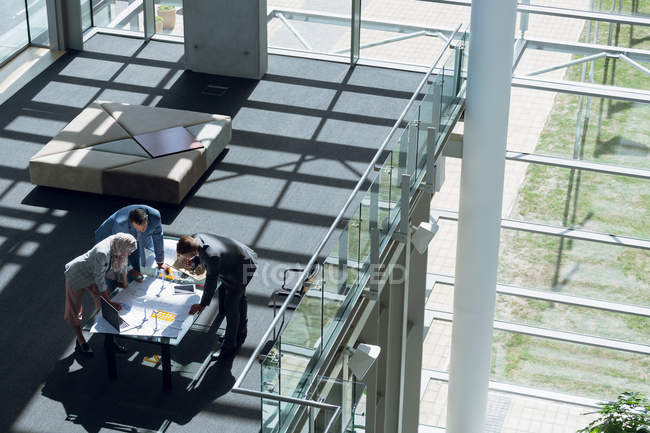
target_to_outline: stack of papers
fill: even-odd
[[[111,300],[120,303],[123,307],[120,311],[120,316],[129,326],[122,325],[119,335],[165,337],[174,338],[178,336],[185,320],[192,320],[188,313],[192,304],[200,303],[200,293],[190,292],[189,291],[181,293],[175,290],[175,284],[150,277],[146,277],[142,282],[131,282],[128,288],[124,289]],[[105,320],[100,313],[97,317],[91,329],[92,333],[109,333],[118,334],[118,331]]]

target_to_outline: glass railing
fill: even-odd
[[[327,394],[325,405],[312,406],[294,402],[262,398],[262,418],[261,433],[278,433],[288,431],[319,433],[347,431],[354,431],[355,417],[355,410],[366,388],[362,383],[348,380],[341,380],[319,376],[314,377],[306,376],[302,371],[293,371],[278,367],[280,358],[270,357],[263,362],[260,388],[266,393],[277,393],[291,399],[311,400],[313,395]],[[303,391],[296,393],[291,391],[300,388],[300,382],[305,382],[307,377],[313,385],[311,393]]]
[[[381,253],[392,237],[405,234],[402,208],[408,205],[421,184],[433,187],[433,163],[441,152],[441,146],[460,115],[464,99],[464,53],[467,35],[457,29],[426,75],[377,153],[305,269],[310,269],[317,263],[319,272],[306,283],[308,271],[304,272],[282,306],[277,311],[277,315],[234,386],[232,391],[263,397],[262,431],[270,433],[289,431],[321,432],[325,430],[298,429],[296,423],[308,417],[305,413],[313,410],[308,403],[316,396],[331,397],[332,386],[324,387],[321,382],[337,381],[314,376],[320,369],[322,362],[338,339],[341,329],[362,292],[372,278],[374,282]],[[262,358],[261,373],[261,393],[239,387],[257,357]],[[341,408],[340,418],[333,423],[349,422],[345,415],[350,406],[346,400],[331,403]],[[306,400],[305,404],[281,400],[284,398]],[[288,311],[288,305],[293,302],[296,311]],[[332,251],[325,257],[323,251]]]

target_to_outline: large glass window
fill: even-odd
[[[597,398],[614,399],[621,392],[633,390],[648,394],[650,390],[650,384],[647,379],[647,373],[650,368],[650,358],[646,355],[560,341],[516,333],[495,331],[493,337],[491,375],[492,380],[537,388],[552,391]]]
[[[82,31],[86,31],[88,29],[92,26],[92,17],[91,4],[91,0],[80,0],[82,19]]]
[[[523,134],[521,139],[514,138],[517,132],[510,134],[508,149],[514,151],[525,151],[564,158],[577,159],[594,162],[646,169],[650,168],[650,137],[647,132],[647,126],[650,121],[650,105],[603,98],[591,98],[589,106],[586,99],[576,95],[558,94],[550,98],[547,92],[525,90],[533,98],[541,97],[536,101],[554,102],[553,107],[548,116],[546,124],[540,135],[536,146],[530,146]],[[581,121],[581,132],[576,140],[576,124]],[[648,78],[636,80],[636,87],[648,82]],[[516,94],[521,94],[523,89],[517,89]],[[632,81],[628,87],[633,86]]]
[[[507,219],[536,223],[560,227],[567,227],[601,233],[644,239],[650,239],[650,227],[642,216],[648,214],[648,191],[650,191],[650,181],[633,177],[606,174],[593,171],[580,170],[536,164],[530,164],[508,161],[506,175],[508,179],[521,179],[518,185],[518,196],[504,199],[503,217]]]
[[[268,17],[268,47],[337,55],[345,58],[349,58],[350,38],[350,25],[351,7],[350,0],[326,2],[311,0],[303,1],[298,8],[293,0],[267,0]]]
[[[469,23],[470,7],[457,6],[416,0],[375,0],[368,2],[362,1],[361,21],[362,25],[360,39],[360,58],[365,59],[374,59],[378,60],[430,66],[446,42],[445,38],[461,23],[465,26]]]
[[[47,15],[47,11],[46,0],[28,1],[28,8],[29,26],[31,41],[32,45],[49,46],[49,37]]]
[[[650,306],[650,256],[646,250],[621,246],[520,231],[503,230],[501,236],[498,279],[500,283],[522,287],[549,291],[568,295],[647,307]]]
[[[24,0],[4,0],[3,3],[2,13],[0,15],[0,63],[4,61],[29,43],[25,6]]]
[[[155,16],[155,32],[157,33],[176,36],[184,36],[183,11],[183,0],[154,0]]]
[[[143,4],[143,0],[92,0],[94,26],[102,27],[140,32],[144,32]]]

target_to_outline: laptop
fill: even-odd
[[[190,294],[194,293],[194,287],[196,287],[192,284],[193,285],[174,285],[174,294]]]
[[[131,326],[127,322],[120,317],[118,310],[114,308],[111,304],[102,297],[100,297],[101,303],[101,307],[102,315],[107,322],[119,333],[121,329],[127,328]]]

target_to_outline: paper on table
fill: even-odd
[[[184,259],[180,259],[176,252],[176,247],[177,241],[172,239],[164,239],[163,243],[164,247],[164,262],[168,265],[177,270],[182,272],[199,281],[205,279],[206,275],[205,269],[201,265],[199,269],[193,271],[184,267]],[[153,254],[149,254],[146,259],[145,267],[153,267],[155,264],[155,260]]]
[[[188,313],[191,305],[200,302],[200,294],[175,295],[172,283],[147,277],[141,282],[131,282],[128,288],[116,295],[112,300],[130,306],[130,309],[124,308],[119,315],[131,326],[122,328],[119,334],[123,335],[177,337],[184,321],[189,317]],[[99,313],[90,331],[96,333],[118,333]],[[159,311],[158,318],[153,313],[154,311]]]

